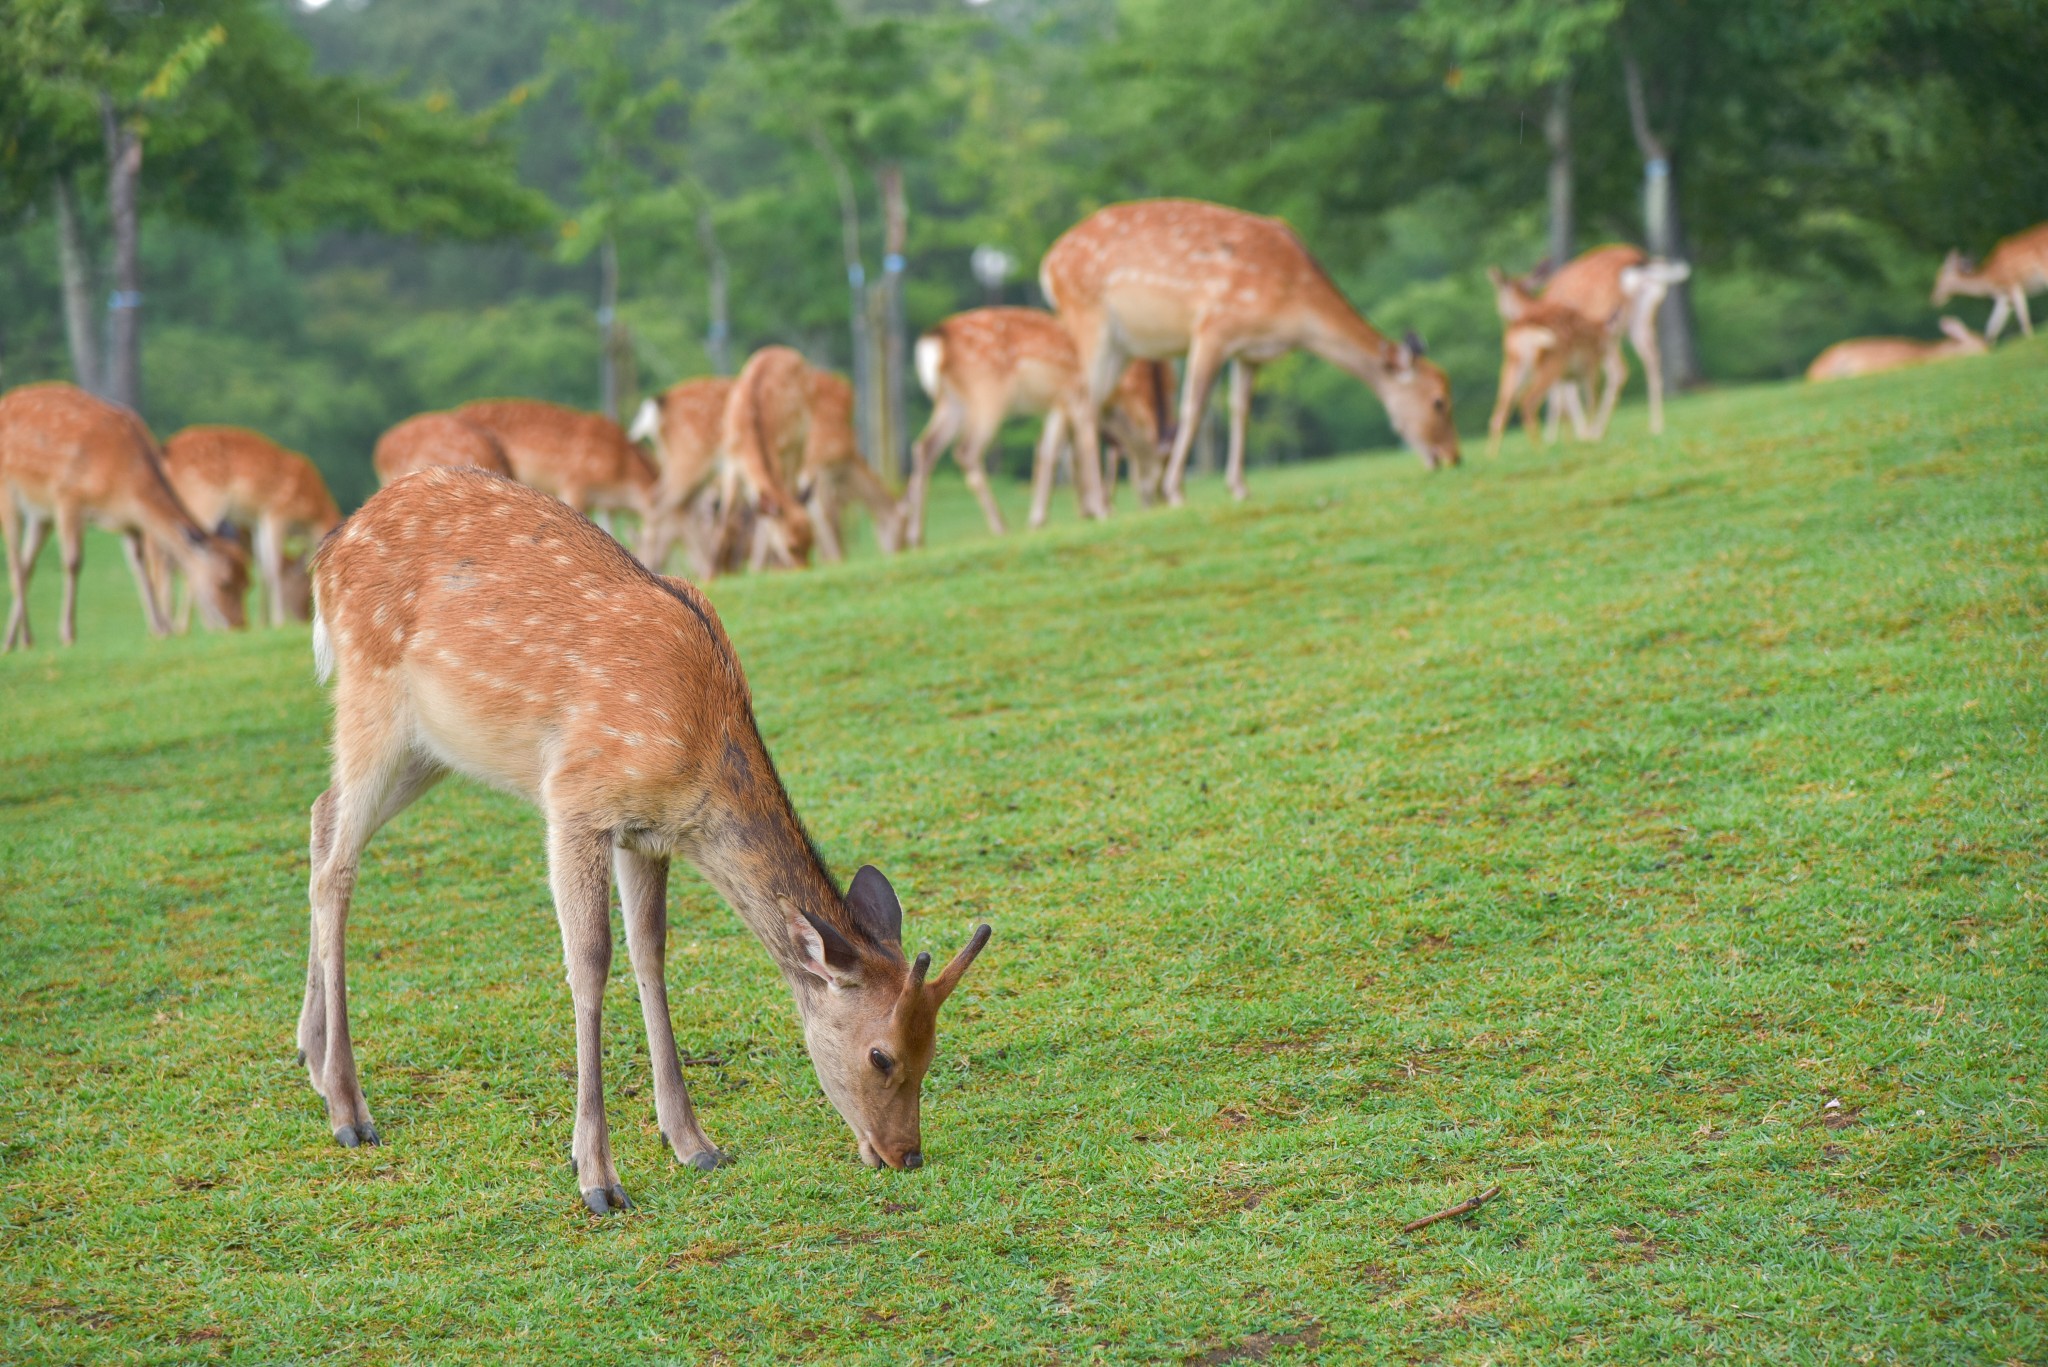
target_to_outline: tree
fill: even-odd
[[[405,104],[365,81],[313,75],[308,53],[260,0],[190,0],[174,15],[98,0],[3,0],[0,19],[11,35],[6,54],[36,157],[9,174],[18,196],[39,178],[56,196],[74,366],[109,397],[139,409],[142,293],[139,262],[140,221],[148,209],[234,231],[255,223],[284,231],[329,224],[482,238],[528,231],[546,220],[545,200],[516,184],[503,153],[489,141],[489,120],[451,117],[442,106]],[[113,279],[107,356],[95,366],[89,319],[78,301],[89,297],[91,257],[83,242],[73,175],[92,161],[94,141],[105,169]],[[144,181],[145,148],[156,174]]]

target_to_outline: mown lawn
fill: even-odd
[[[303,629],[149,642],[112,543],[95,541],[83,646],[0,659],[0,1353],[17,1362],[355,1361],[2036,1362],[2048,1360],[2045,867],[2048,863],[2048,344],[1862,383],[1722,392],[1679,403],[1660,442],[1628,411],[1605,446],[1507,452],[1431,478],[1406,456],[1254,471],[1253,498],[992,542],[952,482],[925,554],[716,586],[796,805],[841,873],[874,861],[905,895],[912,945],[948,954],[983,917],[997,936],[944,1015],[919,1173],[868,1172],[812,1079],[784,989],[739,921],[691,874],[678,876],[670,980],[696,1101],[737,1165],[708,1175],[675,1167],[660,1142],[623,948],[607,1014],[610,1102],[630,1215],[587,1217],[560,1156],[571,1127],[573,1036],[534,815],[470,785],[444,784],[371,846],[351,928],[353,1021],[383,1149],[338,1150],[292,1053],[305,950],[304,810],[322,786],[325,715]],[[1399,1225],[1498,1182],[1504,1194],[1472,1217],[1404,1236]],[[54,563],[44,564],[38,622],[54,641]]]

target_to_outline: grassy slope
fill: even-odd
[[[660,1148],[623,949],[607,1015],[614,1135],[634,1214],[588,1219],[563,1166],[573,1045],[534,816],[466,784],[444,784],[371,847],[352,929],[354,1022],[385,1149],[338,1151],[291,1055],[304,952],[303,810],[322,785],[324,702],[310,680],[304,630],[148,643],[112,546],[96,542],[84,647],[0,662],[0,1356],[27,1360],[622,1359],[1165,1359],[1230,1349],[1283,1361],[2041,1361],[2044,1191],[2044,604],[2048,604],[2048,348],[2009,346],[1993,358],[1832,388],[1733,391],[1680,404],[1661,443],[1627,413],[1618,440],[1426,477],[1405,458],[1255,472],[1253,501],[988,542],[954,484],[928,554],[717,588],[786,778],[830,858],[890,871],[910,908],[913,944],[948,953],[982,916],[998,935],[943,1022],[920,1174],[868,1173],[811,1078],[783,989],[736,920],[692,874],[678,877],[670,977],[684,1047],[727,1062],[688,1070],[711,1134],[742,1161],[710,1177],[675,1169]],[[1496,1181],[1507,1193],[1475,1218],[1403,1237],[1397,1225]]]

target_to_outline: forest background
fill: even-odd
[[[870,454],[894,468],[925,410],[904,363],[907,339],[953,310],[985,302],[1038,303],[1036,261],[1059,232],[1102,203],[1155,195],[1193,195],[1285,217],[1383,331],[1417,330],[1453,376],[1463,428],[1484,423],[1499,353],[1486,264],[1518,269],[1608,240],[1645,241],[1697,268],[1666,320],[1673,367],[1691,384],[1792,376],[1827,342],[1872,331],[1935,335],[1927,294],[1943,250],[1981,253],[2048,211],[2048,4],[2037,0],[1407,0],[737,0],[330,0],[0,0],[0,385],[70,378],[138,405],[161,435],[193,422],[246,423],[314,457],[346,506],[374,487],[368,457],[379,431],[407,415],[488,395],[531,395],[628,414],[640,396],[781,341],[862,379]],[[1254,459],[1293,460],[1389,443],[1373,397],[1330,367],[1292,357],[1261,379]],[[1019,470],[1031,434],[1017,432],[1008,459]],[[1952,309],[1981,326],[1983,300]]]

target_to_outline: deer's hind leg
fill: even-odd
[[[312,804],[309,852],[311,924],[307,981],[298,1031],[299,1044],[314,1091],[325,1098],[331,1133],[344,1148],[380,1142],[359,1082],[347,1012],[345,932],[361,852],[378,829],[443,776],[440,763],[413,748],[400,682],[393,672],[355,682],[346,675],[337,691],[333,784]]]

